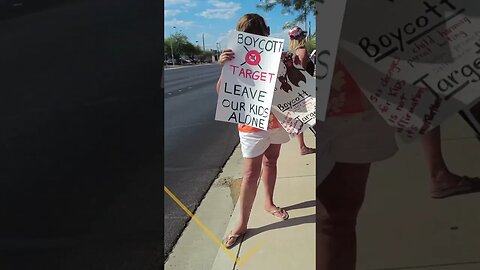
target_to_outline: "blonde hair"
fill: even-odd
[[[237,23],[236,30],[253,34],[262,35],[268,35],[268,30],[264,18],[257,14],[251,13],[242,16]]]
[[[307,39],[303,38],[299,40],[295,39],[290,39],[289,46],[289,51],[294,52],[298,49],[302,48],[306,48],[306,40]]]

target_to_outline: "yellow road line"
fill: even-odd
[[[194,214],[178,199],[166,186],[164,186],[164,190],[181,208],[193,219],[214,242],[218,245],[235,261],[237,261],[236,257],[230,250],[226,248],[224,244],[217,238],[215,236]]]
[[[258,244],[242,258],[237,259],[235,255],[227,248],[225,246],[203,223],[175,196],[164,184],[164,191],[183,209],[203,230],[210,238],[226,252],[229,257],[240,266],[241,265],[253,255],[257,250],[261,248],[262,245]]]
[[[251,251],[246,254],[245,255],[242,259],[238,259],[237,261],[237,265],[241,266],[244,262],[250,258],[256,251],[260,249],[263,245],[259,244],[257,244]]]

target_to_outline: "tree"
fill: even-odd
[[[184,55],[188,56],[192,58],[197,54],[200,54],[201,52],[198,47],[189,42],[187,36],[183,34],[179,33],[175,33],[165,39],[164,44],[164,50],[165,54],[168,54],[171,58],[172,52],[172,45],[173,49],[174,58],[177,59]]]
[[[308,51],[311,52],[316,49],[316,38],[314,35],[313,37],[307,40],[306,46]]]
[[[283,7],[282,13],[296,13],[300,14],[292,21],[284,23],[286,24],[282,27],[285,29],[289,29],[298,24],[299,23],[306,22],[307,16],[310,13],[315,14],[315,2],[320,2],[323,0],[261,0],[261,4],[257,4],[257,8],[259,8],[267,12],[272,10],[276,6],[278,5]]]
[[[194,57],[201,54],[202,52],[202,51],[199,46],[196,46],[189,42],[185,45],[185,50],[184,55],[186,55],[192,59],[196,58]]]
[[[201,59],[202,61],[211,62],[212,56],[213,56],[213,52],[211,51],[203,51]]]

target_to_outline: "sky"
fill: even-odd
[[[282,38],[288,41],[288,30],[283,30],[282,28],[285,22],[293,20],[299,14],[282,14],[282,7],[276,7],[271,11],[265,12],[255,6],[261,1],[257,0],[227,1],[217,0],[166,0],[164,10],[164,37],[166,38],[175,33],[181,33],[186,35],[191,43],[196,45],[198,40],[198,45],[203,46],[202,41],[202,34],[204,34],[205,40],[205,49],[208,50],[217,48],[216,42],[219,42],[220,49],[224,49],[227,37],[230,31],[235,29],[236,23],[243,14],[250,13],[256,13],[264,17],[271,31],[271,37]],[[309,14],[306,21],[311,21],[311,32],[315,33],[315,15]],[[308,26],[306,30],[303,24],[298,25],[308,32]]]

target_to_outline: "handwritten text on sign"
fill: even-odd
[[[291,135],[297,135],[306,129],[315,125],[316,121],[316,93],[315,86],[316,82],[315,78],[305,71],[302,66],[299,57],[289,52],[282,53],[282,60],[279,69],[273,103],[272,110],[278,120],[284,129]]]
[[[464,108],[480,97],[479,85],[480,77],[480,19],[468,15],[476,8],[480,8],[480,4],[475,1],[455,0],[402,1],[387,4],[379,0],[365,0],[360,4],[352,4],[347,10],[349,22],[345,23],[346,30],[342,34],[341,51],[339,55],[340,60],[345,63],[369,100],[389,124],[395,127],[404,139],[409,140],[428,131],[438,125],[453,114]],[[373,5],[377,10],[382,10],[381,14],[370,14],[378,20],[365,21],[361,18],[369,17],[363,11],[372,10]],[[360,27],[368,29],[367,35],[354,30]],[[380,23],[382,15],[388,17],[389,24]],[[399,15],[393,14],[394,10]]]
[[[230,36],[227,45],[235,54],[235,58],[231,61],[225,63],[222,70],[221,86],[218,99],[215,120],[222,121],[246,125],[267,131],[271,107],[280,58],[284,41],[281,39],[270,38],[243,32],[233,31]]]

